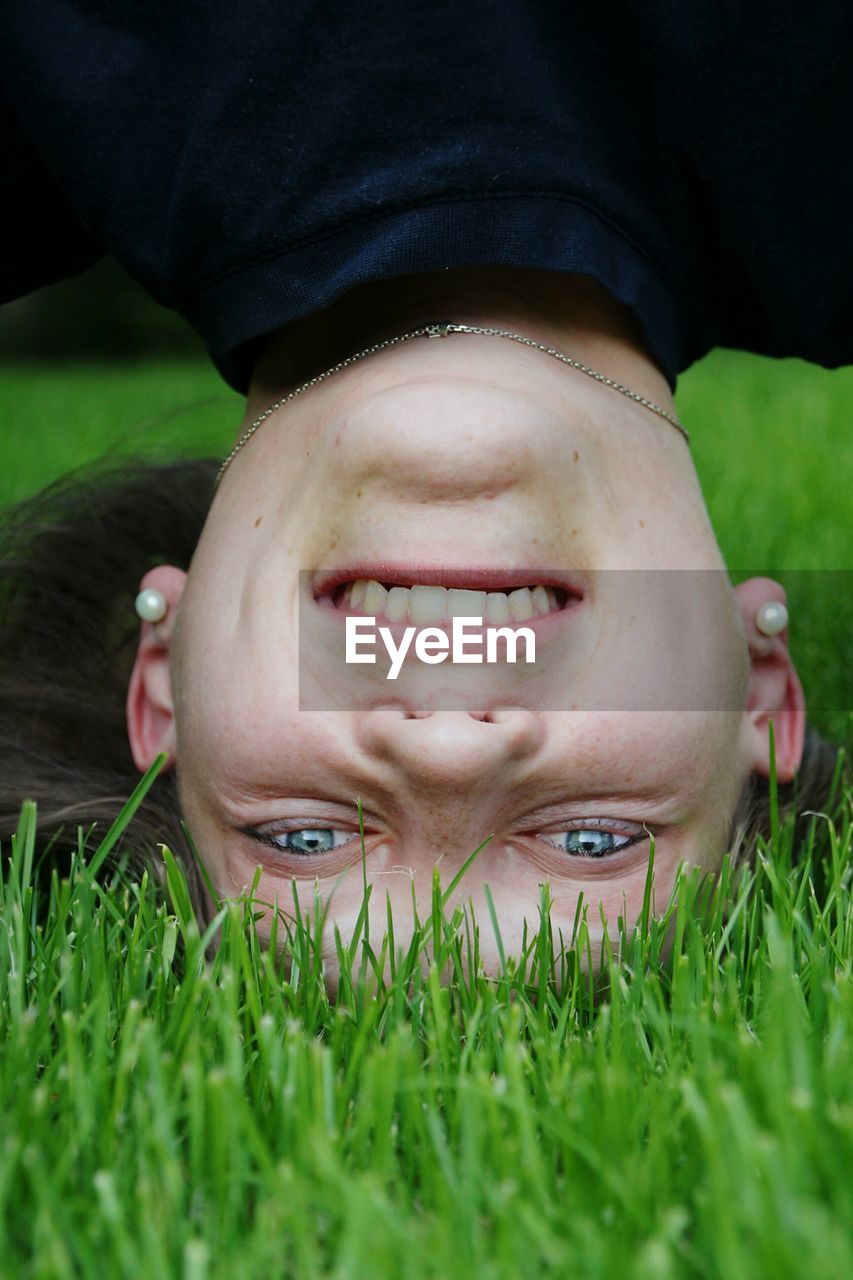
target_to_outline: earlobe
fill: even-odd
[[[750,671],[745,710],[746,750],[752,770],[766,777],[770,771],[769,724],[773,722],[777,780],[782,783],[790,782],[797,772],[802,756],[806,724],[805,700],[802,687],[788,650],[787,630],[766,632],[762,627],[762,619],[777,615],[767,606],[787,604],[784,589],[770,578],[753,578],[735,588],[749,649]]]
[[[178,604],[181,598],[186,580],[185,572],[173,566],[158,566],[147,573],[140,584],[140,591],[158,591],[166,604],[165,614],[157,622],[141,621],[139,646],[129,683],[126,705],[126,716],[129,744],[136,767],[143,773],[160,753],[165,752],[169,758],[167,768],[174,764],[176,744],[170,655]]]

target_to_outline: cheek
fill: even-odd
[[[205,871],[220,897],[231,898],[241,895],[245,880],[251,881],[251,875],[239,878],[228,855],[221,830],[211,812],[209,797],[199,780],[206,776],[203,770],[199,772],[198,763],[192,751],[188,749],[182,753],[179,747],[175,770],[180,812]]]

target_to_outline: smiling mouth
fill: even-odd
[[[418,573],[342,578],[338,575],[318,584],[314,594],[319,602],[332,606],[341,613],[362,615],[393,624],[421,626],[449,622],[455,617],[476,618],[495,626],[532,622],[561,612],[584,597],[578,584],[569,586],[526,580],[518,574],[512,575],[505,572],[422,570]]]

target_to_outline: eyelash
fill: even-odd
[[[649,839],[650,832],[646,831],[630,836],[623,832],[610,831],[605,828],[587,824],[582,824],[572,828],[566,828],[562,831],[547,833],[549,835],[555,836],[589,831],[625,839],[625,843],[604,853],[596,853],[564,850],[560,850],[558,846],[551,845],[558,852],[562,852],[568,857],[591,860],[605,860],[623,853],[633,846]],[[550,844],[549,840],[540,834],[536,838]]]
[[[626,833],[613,831],[595,825],[593,819],[562,830],[543,834],[539,833],[534,837],[549,845],[557,852],[562,852],[566,857],[599,861],[618,856],[633,846],[650,839],[650,832],[646,830],[630,836]],[[314,853],[281,847],[276,840],[307,830],[341,832],[341,829],[317,827],[294,827],[267,834],[254,829],[246,829],[245,833],[257,842],[272,847],[279,855],[289,855],[295,858],[309,860],[323,857],[327,854],[338,852],[361,839],[360,833],[356,832],[346,841],[329,849]],[[583,853],[576,851],[561,850],[546,837],[564,835],[584,831],[595,831],[601,834],[625,838],[626,842],[618,847],[603,853]]]
[[[276,839],[280,839],[297,834],[301,831],[313,830],[318,831],[331,831],[336,834],[342,829],[317,827],[296,827],[270,833],[263,833],[251,828],[245,832],[254,840],[271,847],[279,854],[300,858],[309,859],[321,857],[328,853],[333,853],[345,848],[354,842],[360,842],[360,832],[354,832],[348,840],[339,845],[335,845],[330,849],[316,853],[284,848],[275,843]]]

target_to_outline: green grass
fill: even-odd
[[[90,873],[102,855],[75,856],[68,876],[38,888],[33,866],[35,814],[27,804],[0,889],[0,1091],[5,1107],[0,1154],[0,1269],[8,1277],[262,1277],[537,1278],[543,1275],[666,1277],[838,1277],[852,1273],[853,1129],[850,828],[818,821],[804,861],[792,867],[789,828],[740,881],[682,876],[663,917],[648,916],[602,958],[607,994],[597,992],[576,959],[590,950],[583,917],[567,952],[553,943],[546,897],[522,956],[491,981],[479,973],[477,923],[461,907],[448,922],[437,879],[431,913],[388,975],[383,941],[364,930],[349,949],[337,938],[342,977],[337,1003],[329,1003],[319,967],[320,916],[304,917],[265,952],[255,936],[251,900],[225,902],[204,935],[195,923],[181,871],[166,853],[167,900],[147,875],[140,884],[117,870],[101,888]]]
[[[577,959],[589,953],[584,921],[562,955],[549,933],[547,899],[531,906],[532,931],[522,954],[492,981],[477,970],[477,928],[490,935],[492,922],[444,916],[439,885],[431,914],[385,976],[384,902],[370,900],[371,933],[338,955],[345,978],[332,1004],[321,979],[315,917],[281,934],[282,955],[257,944],[251,902],[226,902],[205,934],[194,920],[181,871],[167,853],[154,855],[162,876],[135,881],[105,861],[131,809],[111,833],[96,832],[61,874],[34,867],[35,811],[25,804],[18,834],[0,860],[0,1279],[298,1277],[512,1280],[541,1277],[832,1278],[853,1274],[853,1023],[850,796],[833,821],[817,817],[803,858],[792,866],[790,826],[782,829],[742,879],[681,877],[664,919],[646,918],[603,958],[603,987],[597,993]],[[843,723],[849,638],[838,631],[838,582],[814,570],[849,570],[849,418],[853,412],[853,370],[836,374],[718,354],[685,378],[679,399],[723,548],[733,568],[800,571],[794,629],[807,688],[828,729]],[[18,497],[103,450],[223,452],[239,417],[239,403],[203,365],[164,364],[156,368],[7,368],[0,383],[0,500]]]

